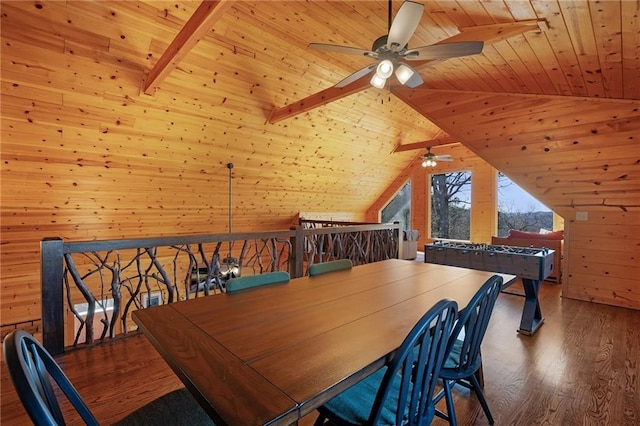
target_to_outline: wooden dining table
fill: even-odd
[[[296,278],[286,283],[251,289],[231,294],[219,294],[135,311],[132,318],[174,371],[217,424],[242,425],[293,424],[339,393],[384,365],[416,322],[438,301],[445,298],[455,300],[461,309],[493,273],[443,265],[392,259],[317,276]],[[501,274],[506,282],[516,279],[513,275]]]

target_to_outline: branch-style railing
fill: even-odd
[[[348,226],[359,225],[368,225],[374,223],[368,222],[352,222],[344,221],[322,220],[316,220],[299,218],[299,224],[305,229],[314,229],[326,227]]]
[[[292,230],[257,233],[244,233],[65,243],[62,239],[46,239],[41,242],[42,318],[43,342],[46,348],[54,354],[63,352],[66,346],[97,343],[125,335],[137,328],[131,319],[131,312],[161,303],[172,303],[193,298],[223,293],[226,281],[233,276],[259,274],[272,271],[287,270],[293,278],[305,275],[311,264],[342,258],[350,258],[355,265],[398,257],[400,224],[344,225],[306,229],[299,225]]]

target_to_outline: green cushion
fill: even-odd
[[[279,271],[273,272],[255,275],[239,277],[230,279],[226,284],[226,292],[228,293],[260,286],[273,284],[287,282],[290,280],[290,276],[288,272]]]
[[[309,267],[309,275],[313,276],[335,271],[348,269],[352,269],[352,264],[351,260],[347,259],[342,259],[338,260],[310,265]]]
[[[323,405],[323,408],[327,410],[344,421],[353,424],[366,424],[369,418],[380,385],[388,367],[384,367],[374,373],[338,395]],[[401,376],[397,374],[391,385],[391,390],[382,411],[381,420],[381,425],[395,425],[395,412],[398,402],[398,397],[400,388]]]
[[[460,355],[462,347],[463,341],[458,338],[453,345],[444,363],[443,368],[450,369],[455,369],[459,367],[460,361]]]

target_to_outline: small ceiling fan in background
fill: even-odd
[[[424,82],[419,72],[404,61],[431,60],[459,57],[481,53],[484,45],[483,41],[469,41],[438,44],[409,49],[407,44],[419,25],[425,5],[408,0],[404,1],[392,22],[392,0],[389,0],[388,15],[389,26],[387,35],[382,36],[375,40],[370,50],[346,46],[318,43],[309,43],[309,48],[344,54],[361,55],[378,60],[377,61],[353,73],[337,83],[335,87],[343,87],[374,71],[370,83],[375,87],[380,89],[384,88],[388,80],[394,73],[400,83],[410,88],[415,88]]]
[[[422,163],[422,167],[435,167],[437,164],[437,162],[452,162],[453,158],[448,154],[436,155],[431,152],[431,148],[428,146],[426,154],[424,154]]]

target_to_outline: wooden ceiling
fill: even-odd
[[[152,182],[153,187],[188,187],[173,201],[186,206],[195,199],[215,217],[226,210],[211,199],[226,199],[226,163],[234,162],[238,188],[238,207],[290,213],[298,211],[364,211],[422,151],[414,148],[460,141],[554,207],[571,206],[571,201],[544,196],[557,184],[539,174],[525,177],[524,164],[540,170],[548,155],[538,164],[521,155],[523,142],[512,146],[513,134],[526,134],[531,124],[541,136],[545,128],[557,128],[550,118],[558,107],[567,124],[574,113],[593,151],[599,149],[597,168],[614,159],[626,162],[628,178],[638,193],[638,101],[640,94],[640,3],[632,1],[425,1],[425,13],[409,45],[413,48],[472,33],[487,42],[481,55],[424,64],[419,69],[426,83],[412,92],[397,87],[381,91],[370,87],[309,110],[296,107],[301,99],[312,97],[369,63],[369,59],[306,49],[309,42],[331,43],[366,48],[387,29],[387,1],[235,1],[218,3],[218,13],[192,31],[194,35],[159,78],[152,72],[199,6],[200,2],[152,1],[143,2],[2,1],[2,56],[3,135],[9,143],[19,144],[25,134],[53,139],[62,135],[68,147],[79,148],[88,158],[102,152],[95,162],[116,161],[138,181]],[[592,124],[605,129],[612,118],[623,136],[615,137],[617,149],[608,154],[609,132],[591,137]],[[297,110],[289,117],[270,123],[273,112],[293,105]],[[552,161],[568,165],[576,157],[569,147]],[[527,31],[509,32],[517,23],[528,23]],[[150,196],[149,204],[167,202],[161,194]],[[542,107],[546,121],[536,121]],[[109,145],[111,151],[106,155],[100,147]],[[117,178],[114,183],[125,186],[126,180]],[[393,1],[394,14],[402,2]],[[453,111],[444,106],[462,105]]]

